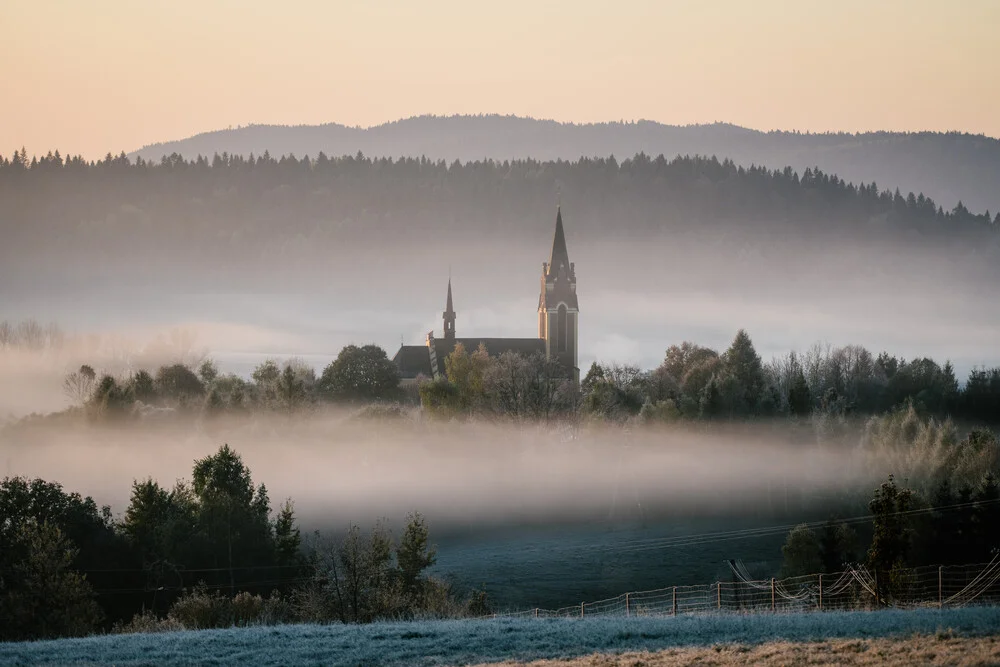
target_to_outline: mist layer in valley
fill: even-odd
[[[726,558],[774,562],[783,530],[744,539],[679,540],[675,538],[827,518],[830,511],[863,513],[862,499],[880,473],[855,448],[817,444],[813,433],[777,427],[651,430],[545,424],[437,423],[411,418],[375,422],[349,412],[328,411],[317,414],[251,416],[189,422],[182,415],[125,426],[99,426],[77,413],[0,430],[0,460],[4,474],[46,478],[110,506],[119,517],[128,504],[132,481],[151,477],[167,487],[190,476],[194,460],[213,453],[224,441],[237,450],[251,469],[255,483],[266,485],[273,507],[292,497],[303,533],[341,534],[352,521],[366,527],[383,517],[397,530],[408,511],[420,511],[428,518],[439,553],[438,572],[469,588],[485,583],[493,598],[503,605],[560,604],[575,597],[668,583],[692,583],[714,577]]]

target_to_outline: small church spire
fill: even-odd
[[[457,316],[454,310],[453,303],[451,280],[449,276],[448,284],[446,304],[446,309],[443,314],[444,326],[444,334],[445,340],[453,343],[455,340],[455,321]]]

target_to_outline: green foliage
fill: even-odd
[[[123,419],[129,416],[131,408],[134,404],[135,398],[127,384],[120,384],[113,376],[105,375],[98,382],[87,405],[88,410],[91,415],[98,418],[117,420]]]
[[[291,565],[299,561],[300,557],[301,536],[299,529],[295,524],[294,506],[289,498],[283,505],[274,522],[274,538],[277,564],[284,566]]]
[[[783,563],[780,577],[794,577],[815,574],[824,570],[820,552],[820,541],[815,532],[806,524],[800,524],[790,531],[782,548]]]
[[[101,619],[101,611],[95,600],[92,588],[83,576],[72,570],[77,551],[56,525],[46,522],[22,521],[14,525],[5,520],[10,535],[0,556],[0,640],[40,639],[53,637],[86,635],[94,631]]]
[[[448,380],[457,390],[457,407],[460,411],[468,413],[483,405],[485,398],[485,377],[491,365],[491,361],[485,346],[481,344],[473,353],[468,353],[462,343],[457,343],[452,351],[445,359],[446,376]]]
[[[637,366],[612,364],[608,366],[599,366],[597,371],[587,374],[592,379],[583,396],[582,408],[586,414],[599,417],[610,421],[623,421],[640,413],[644,403],[644,376]]]
[[[198,367],[198,376],[204,386],[209,387],[215,382],[219,375],[218,369],[215,363],[211,359],[207,359]]]
[[[714,419],[722,417],[725,412],[725,408],[721,392],[718,383],[714,377],[712,377],[701,392],[698,403],[699,415],[702,419]]]
[[[801,367],[798,367],[794,375],[791,385],[788,390],[788,401],[789,411],[792,415],[799,416],[808,416],[812,410],[812,399],[807,381]]]
[[[155,378],[156,391],[161,397],[184,404],[205,394],[205,386],[196,374],[189,368],[182,364],[173,364],[175,365],[161,367],[157,372]]]
[[[729,413],[735,416],[745,416],[758,414],[761,399],[764,395],[767,382],[761,360],[755,349],[749,336],[745,330],[739,329],[729,349],[722,355],[722,379],[720,390]]]
[[[544,420],[567,411],[575,402],[575,386],[567,379],[566,370],[558,362],[538,354],[527,356],[508,351],[493,359],[484,374],[484,391],[489,400],[488,408],[496,415],[507,418]]]
[[[149,403],[153,401],[157,398],[157,393],[156,384],[153,377],[146,370],[139,370],[129,379],[128,388],[134,398],[145,403]]]
[[[419,512],[408,515],[407,524],[396,550],[396,558],[404,594],[418,601],[424,593],[421,576],[424,570],[433,565],[436,560],[436,551],[429,543],[429,529],[423,516]]]
[[[437,378],[439,379],[421,382],[418,389],[422,408],[431,416],[440,419],[449,419],[458,415],[461,408],[461,398],[459,388],[445,378]]]
[[[243,591],[231,597],[223,595],[220,591],[209,591],[205,586],[199,586],[179,597],[171,607],[165,624],[190,630],[235,627],[292,622],[294,618],[291,607],[276,590],[269,598]]]
[[[675,423],[681,419],[682,415],[674,400],[670,399],[657,401],[655,404],[649,401],[645,402],[640,411],[639,416],[642,421],[648,424],[658,423],[663,424]]]
[[[828,520],[821,529],[818,536],[819,544],[819,556],[822,566],[822,571],[828,573],[843,571],[848,566],[857,562],[858,536],[852,527],[842,521],[836,520]]]
[[[911,490],[898,488],[892,475],[877,489],[869,505],[873,521],[873,537],[867,553],[866,564],[877,576],[879,596],[880,600],[884,600],[894,592],[893,581],[906,565],[906,560],[910,550],[912,535],[909,513],[913,506],[913,494]]]
[[[392,400],[397,397],[399,380],[397,367],[387,356],[383,349],[375,345],[356,346],[349,345],[342,349],[337,358],[325,368],[318,382],[318,389],[328,400],[346,402],[385,400]]]
[[[872,465],[882,470],[900,475],[928,496],[943,478],[948,480],[954,487],[973,486],[979,483],[986,470],[996,471],[1000,465],[1000,447],[994,434],[984,429],[973,430],[966,439],[960,440],[957,428],[951,420],[939,421],[932,417],[922,417],[913,404],[909,404],[886,415],[870,418],[866,424],[862,445],[869,454]]]

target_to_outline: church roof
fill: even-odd
[[[450,277],[448,283],[447,294],[446,313],[454,313],[453,303],[452,292],[451,280]]]
[[[561,215],[561,207],[557,207],[557,217],[552,249],[549,263],[550,269],[553,273],[558,272],[560,265],[565,266],[566,270],[569,271],[570,265]]]
[[[427,345],[402,345],[393,358],[402,379],[412,379],[422,375],[429,378],[433,375],[430,363],[429,351]]]
[[[435,351],[438,364],[438,373],[445,375],[445,359],[453,350],[455,345],[462,343],[468,353],[474,352],[482,342],[485,346],[490,357],[496,357],[506,352],[512,352],[527,356],[537,353],[545,354],[545,340],[538,338],[512,338],[466,337],[456,339],[454,343],[441,338],[434,338]],[[415,346],[403,345],[393,358],[402,379],[413,379],[422,374],[430,379],[433,374],[430,362],[429,348],[425,345]]]

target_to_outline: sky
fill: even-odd
[[[0,0],[0,21],[6,46],[0,51],[0,153],[7,155],[23,145],[33,154],[56,149],[93,158],[206,131],[253,123],[374,125],[419,114],[502,113],[577,122],[650,119],[672,125],[724,121],[764,130],[956,130],[1000,136],[1000,2],[993,0],[823,0],[618,0],[506,0],[500,3],[453,0],[344,2],[337,0]]]

